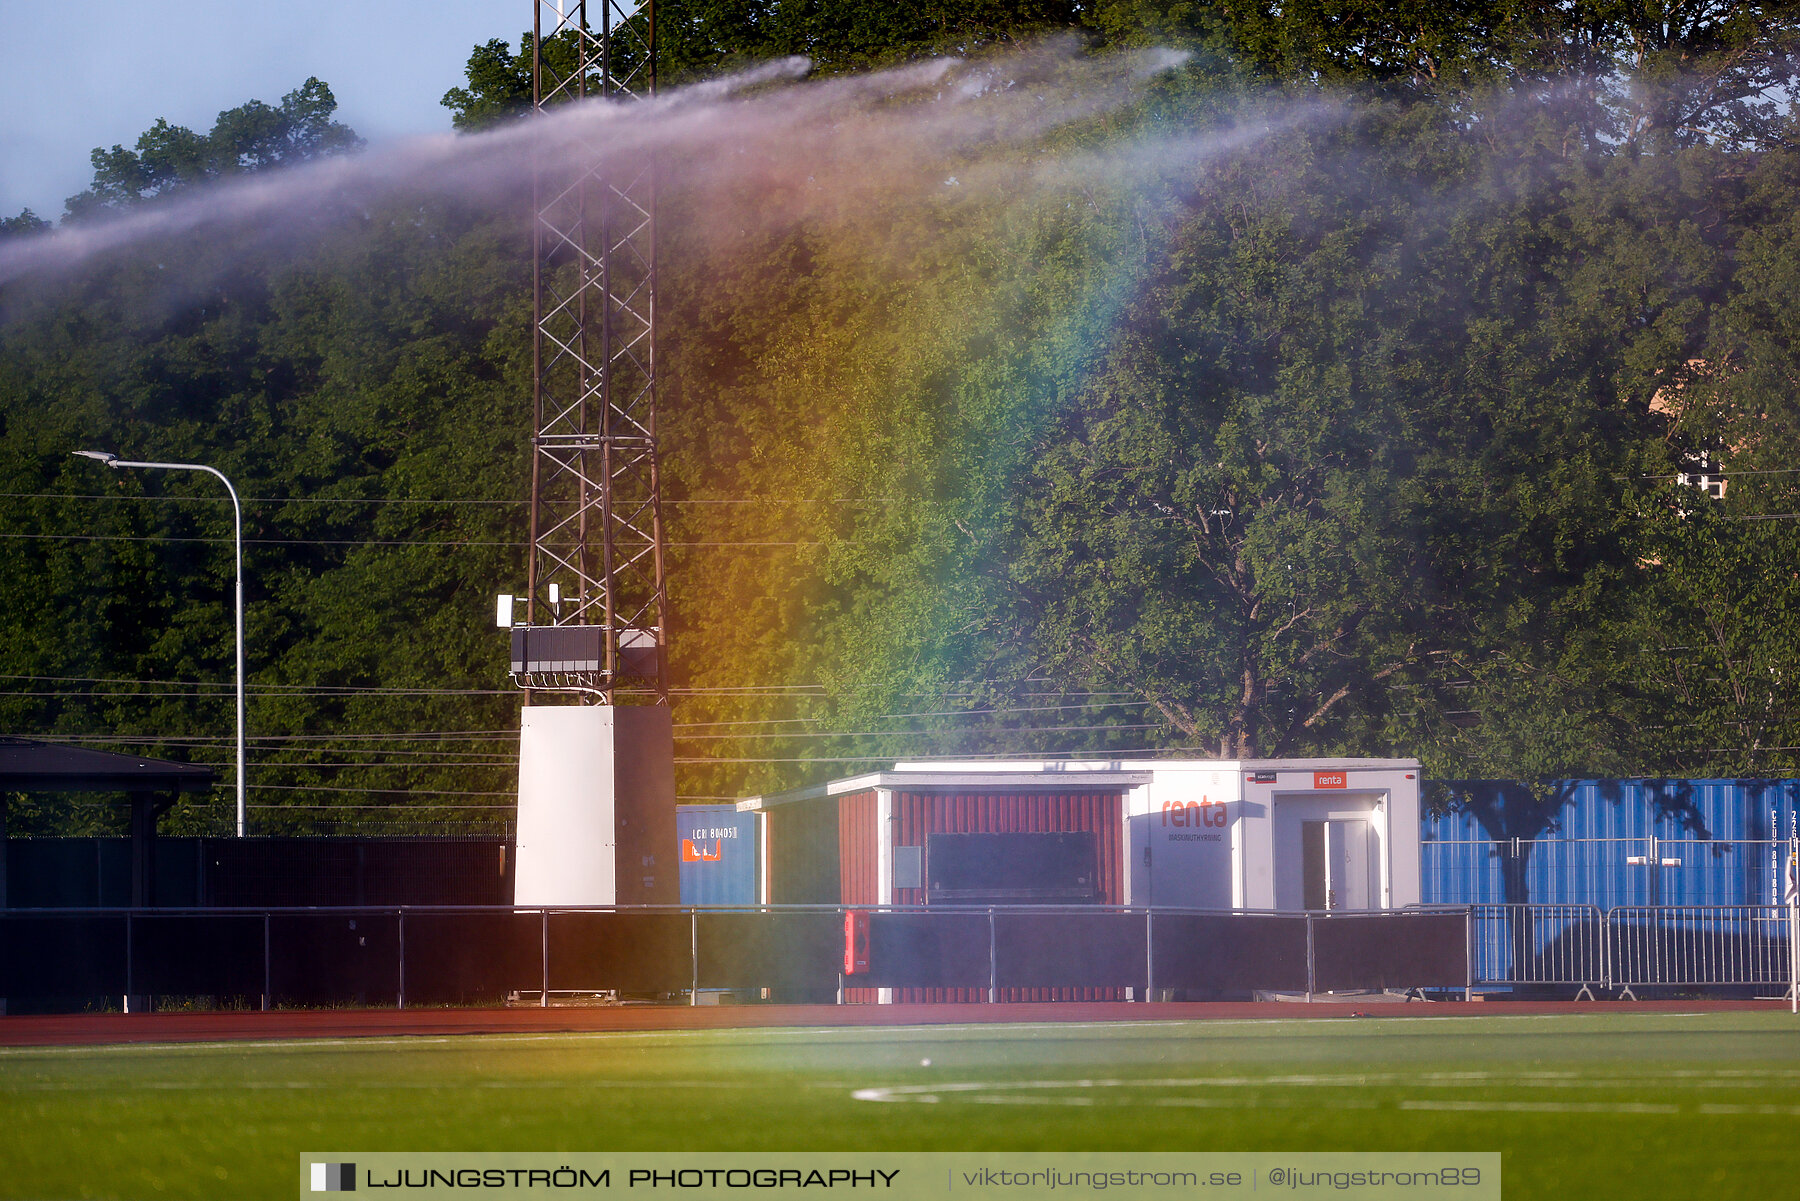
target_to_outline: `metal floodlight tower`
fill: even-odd
[[[679,900],[672,717],[668,702],[664,544],[656,443],[654,165],[651,157],[607,142],[616,120],[579,122],[572,139],[540,142],[534,165],[534,415],[526,624],[512,627],[511,598],[503,596],[496,615],[511,628],[513,679],[526,690],[521,727],[513,902],[523,905],[672,905]],[[654,14],[652,0],[533,0],[533,87],[536,118],[547,127],[562,104],[602,98],[625,104],[654,92]],[[532,689],[575,693],[587,704],[531,705]],[[657,704],[617,705],[620,694],[651,695]]]
[[[534,425],[525,625],[512,629],[514,682],[529,690],[571,691],[610,705],[620,691],[651,693],[658,703],[668,703],[664,535],[657,456],[655,310],[655,174],[650,156],[627,160],[607,145],[602,124],[592,147],[565,154],[540,151],[534,165]],[[597,98],[626,101],[655,93],[654,0],[533,0],[533,103],[539,118],[566,103]]]

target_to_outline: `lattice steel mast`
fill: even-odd
[[[540,154],[534,169],[534,427],[525,627],[513,629],[513,676],[523,688],[577,691],[609,705],[620,691],[642,692],[668,702],[665,563],[656,434],[654,170],[649,156],[630,162],[597,143],[590,153]],[[655,68],[654,0],[533,0],[533,104],[539,117],[564,103],[601,96],[622,100],[654,94]]]

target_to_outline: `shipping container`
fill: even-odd
[[[678,805],[676,815],[679,856],[680,903],[685,906],[753,906],[759,904],[759,856],[756,818],[730,804]]]
[[[1780,903],[1783,844],[1792,833],[1800,780],[1564,780],[1535,785],[1514,781],[1458,781],[1436,786],[1421,830],[1422,899],[1428,903],[1500,903],[1585,904],[1605,909],[1625,905],[1727,905]]]

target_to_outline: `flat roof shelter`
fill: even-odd
[[[1149,759],[910,763],[793,792],[739,801],[738,809],[757,813],[762,823],[764,902],[905,906],[1011,891],[1021,898],[1060,886],[1106,904],[1218,910],[1369,910],[1398,908],[1419,902],[1419,762],[1414,759],[1343,758],[1278,760]],[[1012,878],[1026,859],[1039,858],[1053,875],[1075,844],[1015,836],[1080,835],[1092,849],[1092,877],[1023,882]],[[948,872],[968,874],[956,864],[970,861],[970,834],[987,839],[987,879],[939,880],[932,849]]]
[[[81,792],[125,793],[131,810],[132,878],[132,905],[139,908],[155,904],[154,856],[153,849],[157,822],[182,792],[206,791],[214,785],[215,773],[211,767],[48,743],[12,737],[0,737],[0,847],[6,835],[6,795],[10,793]],[[0,854],[0,904],[5,898],[4,854]]]

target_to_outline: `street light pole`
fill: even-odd
[[[245,662],[242,517],[238,494],[226,476],[208,465],[124,460],[109,452],[84,450],[72,452],[76,455],[96,460],[113,469],[133,468],[194,471],[210,474],[223,483],[232,501],[234,512],[236,631],[236,837],[246,836],[246,775]]]

